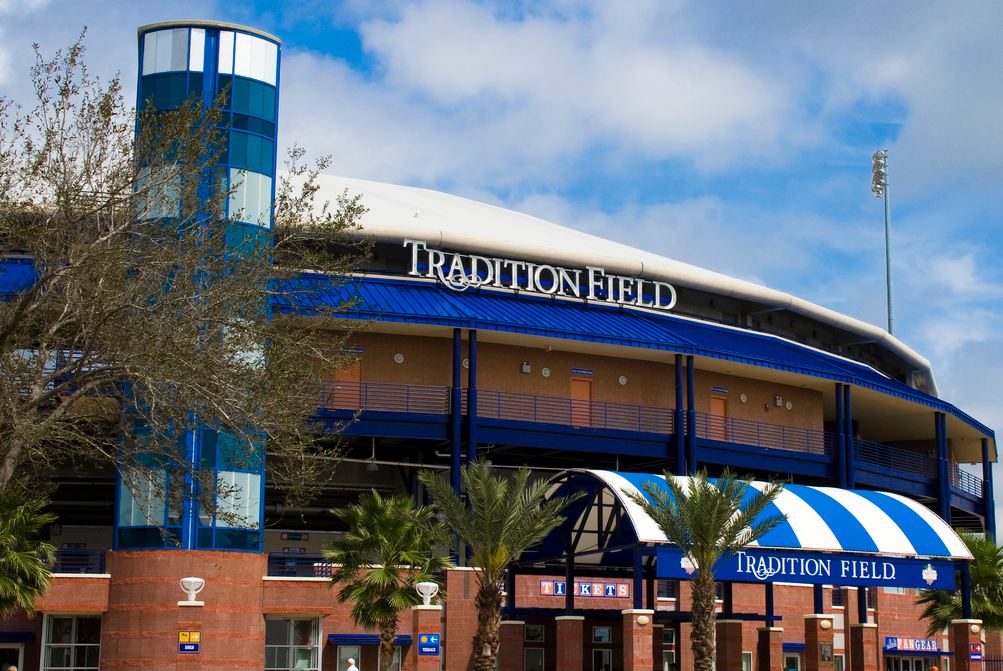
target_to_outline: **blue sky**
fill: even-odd
[[[474,2],[455,0],[217,3],[180,1],[141,8],[140,3],[0,0],[0,93],[25,102],[32,41],[49,51],[69,43],[85,24],[92,70],[106,76],[119,70],[129,88],[135,76],[135,27],[159,20],[198,18],[236,21],[275,33],[284,40],[280,137],[334,158],[333,172],[349,176],[432,187],[527,212],[715,270],[769,285],[879,325],[885,324],[882,204],[870,195],[870,155],[877,147],[889,148],[897,336],[933,361],[942,396],[994,427],[1003,427],[1003,328],[1003,130],[1003,41],[1003,2],[972,0],[962,3],[896,1],[823,3],[771,0],[749,3],[674,0]]]

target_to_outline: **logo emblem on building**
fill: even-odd
[[[932,585],[936,582],[938,577],[938,573],[936,569],[931,564],[927,564],[922,573],[922,578],[928,585]]]

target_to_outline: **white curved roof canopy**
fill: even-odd
[[[879,343],[927,375],[934,394],[936,389],[930,362],[881,328],[780,291],[711,271],[565,227],[522,213],[432,190],[321,174],[318,206],[327,200],[333,202],[347,189],[350,194],[361,194],[368,211],[362,222],[363,232],[381,241],[401,241],[406,238],[423,240],[433,247],[470,251],[489,255],[572,266],[599,265],[614,273],[643,277],[791,311],[858,335],[863,340]]]
[[[969,560],[973,557],[955,531],[932,511],[914,500],[892,493],[799,485],[784,485],[783,490],[766,515],[784,514],[787,520],[749,547],[788,549],[819,552],[875,554],[884,556],[917,557]],[[662,545],[669,542],[659,527],[627,493],[634,493],[652,499],[642,488],[646,482],[664,491],[669,491],[663,475],[630,473],[575,468],[571,473],[581,473],[598,479],[623,507],[636,533],[638,542]],[[677,483],[686,491],[690,477],[674,476]],[[753,481],[752,486],[760,490],[766,483]],[[579,520],[583,529],[589,527],[588,520]]]

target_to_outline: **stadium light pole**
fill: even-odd
[[[890,237],[890,213],[888,195],[887,166],[887,150],[879,149],[872,156],[872,192],[875,197],[884,199],[885,242],[886,270],[887,316],[888,333],[893,335],[893,321],[892,279],[891,264]]]

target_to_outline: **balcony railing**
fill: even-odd
[[[854,442],[855,446],[855,458],[859,461],[893,471],[903,471],[928,478],[936,477],[937,470],[936,459],[922,453],[855,438]]]
[[[321,408],[347,410],[364,410],[405,413],[448,414],[450,410],[450,388],[442,386],[398,384],[367,382],[332,382],[325,383],[320,404]]]
[[[481,418],[556,424],[602,429],[609,429],[663,434],[670,434],[674,432],[672,409],[599,401],[592,401],[555,397],[539,396],[491,390],[478,390],[477,415]]]
[[[698,438],[738,443],[772,449],[792,451],[820,455],[831,454],[833,449],[832,435],[826,431],[770,424],[704,413],[696,413],[696,434]]]
[[[106,549],[60,549],[56,551],[51,570],[54,573],[92,574],[102,574],[106,572]]]
[[[676,431],[673,409],[602,401],[592,401],[478,389],[477,415],[481,418],[671,435]],[[445,415],[451,410],[451,390],[447,386],[335,381],[324,384],[320,408],[340,410],[358,410]],[[696,436],[701,439],[737,443],[769,449],[830,456],[834,451],[834,435],[826,431],[785,426],[702,413],[696,413]],[[937,477],[936,459],[918,452],[854,438],[855,457],[861,463],[929,478]],[[980,498],[983,493],[982,478],[952,465],[950,469],[952,486]],[[461,412],[467,413],[467,389],[461,393]],[[313,573],[312,561],[304,571]]]
[[[298,554],[270,553],[268,557],[267,575],[273,577],[318,577],[331,578],[332,565],[324,560],[323,554],[309,553]]]
[[[983,482],[982,478],[963,469],[954,463],[950,468],[951,478],[951,484],[962,491],[981,499],[983,496]]]

